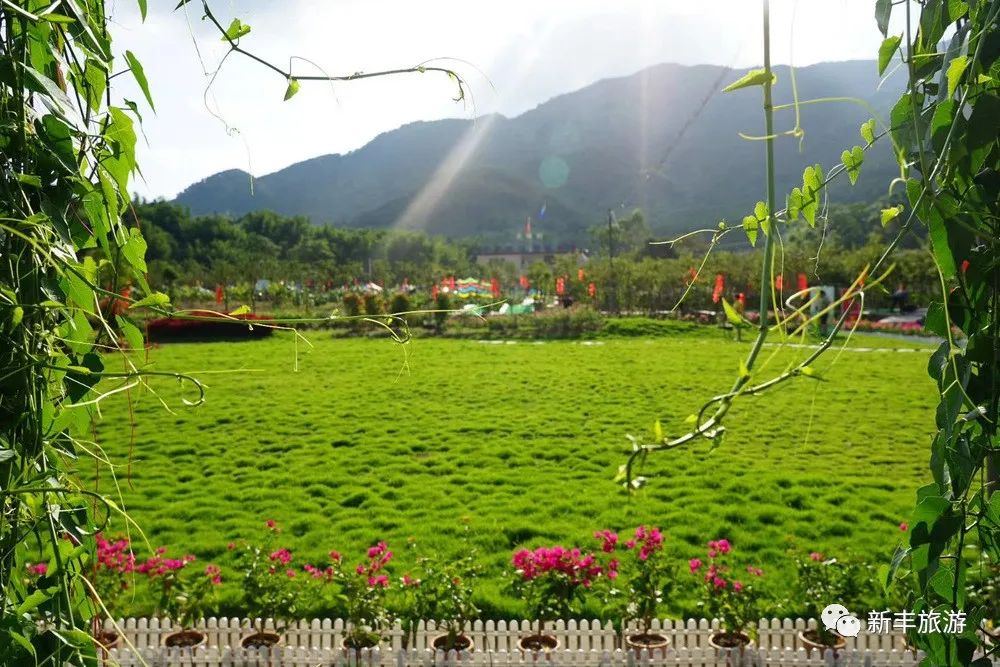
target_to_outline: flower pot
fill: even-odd
[[[341,641],[341,647],[346,651],[357,652],[366,649],[372,649],[378,646],[378,642],[363,642],[362,645],[355,645],[351,643],[348,637],[344,637]]]
[[[747,634],[740,632],[731,632],[727,631],[712,634],[708,640],[709,645],[718,650],[728,650],[737,649],[741,651],[752,644],[752,640]]]
[[[255,649],[270,648],[281,644],[281,634],[270,631],[259,631],[241,638],[241,646],[244,648]]]
[[[449,638],[447,634],[442,634],[434,637],[431,642],[432,648],[436,651],[449,651],[454,650],[460,652],[472,652],[476,649],[472,639],[463,634],[458,635],[455,639],[455,645],[449,647],[448,642]]]
[[[165,647],[178,648],[185,648],[192,649],[203,646],[207,643],[207,635],[201,632],[191,629],[184,629],[164,635],[162,642]]]
[[[627,649],[635,651],[647,650],[651,653],[656,652],[665,652],[670,643],[668,638],[656,633],[646,632],[627,635],[623,638]]]
[[[835,656],[841,650],[846,647],[846,640],[842,637],[838,635],[832,635],[835,644],[827,644],[822,642],[818,630],[811,629],[798,632],[798,638],[801,644],[806,648],[808,653],[811,654],[813,650],[825,651],[827,649],[833,650]]]
[[[519,639],[518,646],[524,652],[547,652],[558,649],[560,645],[558,638],[552,635],[542,634],[532,634]]]

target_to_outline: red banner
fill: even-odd
[[[724,275],[720,273],[716,275],[715,284],[713,291],[712,298],[713,303],[718,303],[720,300],[724,291]]]
[[[778,275],[776,276],[775,281],[775,287],[778,291],[783,289],[783,275]]]
[[[797,279],[798,277],[798,290],[801,291],[808,289],[808,284],[807,277],[805,273],[799,273]]]
[[[520,284],[523,289],[528,289],[530,285],[529,280],[526,276],[522,275],[521,277],[520,275]]]
[[[588,295],[592,298],[596,297],[596,286],[594,282],[590,282],[588,286]]]
[[[222,304],[224,300],[224,294],[222,285],[217,285],[215,292],[215,302],[218,304]]]
[[[500,289],[499,284],[497,278],[493,277],[491,280],[491,292],[494,297],[499,297],[500,293]]]
[[[431,293],[432,299],[436,299],[438,297],[439,291],[437,284],[436,284],[432,286]]]

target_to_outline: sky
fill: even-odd
[[[174,11],[174,0],[150,0],[148,17],[142,23],[134,0],[114,0],[115,51],[131,50],[144,65],[156,112],[142,104],[144,138],[137,147],[142,174],[136,181],[137,195],[170,198],[192,183],[225,169],[241,169],[260,176],[312,157],[358,149],[379,134],[411,122],[451,117],[470,118],[492,112],[514,117],[553,97],[606,78],[624,76],[663,62],[750,67],[762,63],[761,4],[754,0],[515,0],[424,0],[209,0],[212,11],[225,26],[235,18],[252,27],[240,46],[294,74],[345,74],[414,66],[423,62],[454,68],[468,83],[470,94],[464,102],[454,102],[457,88],[445,75],[428,72],[341,83],[303,82],[299,94],[283,102],[287,82],[281,75],[239,54],[230,54],[220,70],[219,63],[228,50],[213,26],[203,19],[201,0]],[[874,0],[771,0],[772,62],[802,66],[825,61],[874,58],[882,38],[874,23]],[[135,83],[123,76],[116,79],[120,98],[142,100]]]

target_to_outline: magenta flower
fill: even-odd
[[[270,519],[266,521],[266,527],[273,530],[276,529],[277,525],[275,520],[271,519]]]
[[[296,575],[296,571],[292,569],[287,569],[286,572],[286,576],[289,578],[294,578]]]
[[[899,524],[899,530],[905,533],[908,529],[908,523],[904,522],[903,522]]]
[[[39,563],[32,565],[28,564],[27,570],[32,574],[42,576],[47,573],[47,563]]]
[[[743,584],[739,581],[734,581],[733,584],[733,590],[738,593],[742,591],[743,587]]]
[[[335,550],[331,550],[328,555],[329,555],[330,559],[335,560],[333,561],[339,562],[343,559],[341,553]]]
[[[286,565],[291,561],[293,557],[291,553],[288,549],[282,548],[270,554],[269,558],[273,561],[279,561],[282,565]]]
[[[813,551],[810,555],[810,560],[815,561],[813,562],[818,562],[823,560],[823,556],[821,553]]]
[[[694,573],[699,570],[703,563],[701,560],[702,559],[694,558],[689,561],[689,568],[691,573]]]

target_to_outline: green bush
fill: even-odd
[[[601,331],[602,336],[638,337],[643,336],[666,336],[690,333],[701,328],[698,324],[689,321],[673,320],[661,320],[639,317],[609,318]]]

